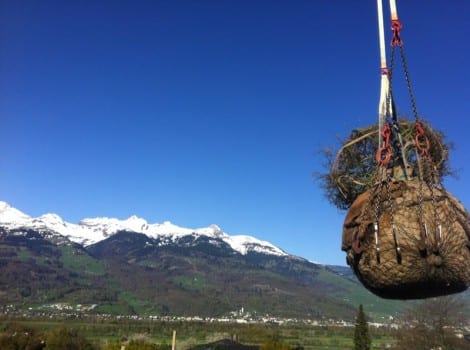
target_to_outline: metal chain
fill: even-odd
[[[414,115],[416,121],[419,121],[419,117],[418,113],[415,99],[414,94],[411,83],[408,67],[405,56],[404,47],[402,46],[404,45],[400,46],[400,54],[403,67],[408,90],[413,111],[413,115]]]
[[[396,230],[394,218],[394,203],[392,199],[390,184],[390,177],[387,173],[386,186],[387,194],[387,198],[390,210],[390,225],[392,232],[395,244],[395,246],[397,254],[397,259],[400,264],[401,261],[401,250],[400,245],[398,240],[398,236]]]
[[[424,247],[422,247],[422,249],[427,251],[428,245],[428,233],[427,226],[424,220],[423,211],[423,197],[424,199],[423,181],[421,180],[419,181],[418,200],[418,206],[417,211],[418,219],[420,227],[422,239],[423,239]],[[419,159],[418,157],[418,161],[420,161]]]
[[[395,45],[392,45],[391,48],[390,60],[389,83],[389,93],[387,97],[387,106],[389,107],[388,111],[392,109],[392,116],[391,114],[392,123],[392,127],[394,139],[394,146],[393,148],[396,154],[402,161],[404,178],[406,179],[408,178],[407,171],[408,167],[408,163],[404,149],[404,145],[395,109],[393,96],[392,81],[395,62]]]
[[[370,199],[362,209],[360,217],[360,224],[358,230],[354,236],[354,241],[353,248],[356,254],[360,254],[362,251],[360,240],[364,237],[366,229],[366,215],[369,211],[371,202],[372,202],[374,194],[371,189]],[[377,259],[380,263],[379,252],[380,249],[378,243],[378,210],[376,206],[375,213],[375,220],[374,224],[375,238],[376,243]],[[376,172],[376,179],[379,178],[379,172],[381,168],[379,165]],[[383,185],[381,180],[378,185],[380,187]]]
[[[418,162],[421,162],[422,173],[420,177],[420,181],[418,199],[418,215],[420,224],[422,227],[422,234],[426,247],[428,243],[428,235],[427,226],[424,220],[423,205],[424,196],[423,189],[423,181],[428,184],[431,193],[432,211],[434,224],[435,252],[439,253],[440,247],[440,243],[442,239],[442,231],[437,212],[437,207],[435,189],[436,170],[431,157],[428,151],[430,146],[429,141],[423,131],[422,135],[417,135],[416,141],[416,145],[418,152]],[[421,125],[411,81],[403,45],[400,45],[400,54],[409,95],[414,117],[417,124],[417,128],[421,127]],[[424,144],[420,144],[420,142],[424,142]]]
[[[440,252],[440,245],[442,238],[441,226],[437,210],[437,204],[435,190],[435,169],[431,159],[429,157],[424,159],[430,169],[429,170],[429,177],[427,180],[428,185],[430,189],[433,212],[433,216],[435,235],[435,252],[438,253]]]
[[[381,205],[382,198],[382,193],[384,181],[381,179],[377,187],[376,198],[375,206],[374,211],[374,232],[376,247],[376,251],[377,261],[380,261],[380,249],[378,236],[379,234],[379,220]],[[379,167],[378,172],[381,168],[384,172],[386,169]]]

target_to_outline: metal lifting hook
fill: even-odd
[[[397,11],[396,4],[395,0],[390,0],[391,22],[391,28],[393,32],[393,36],[391,41],[391,45],[393,46],[397,46],[401,47],[403,44],[403,42],[401,38],[400,32],[403,27],[398,17]]]

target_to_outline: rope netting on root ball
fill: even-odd
[[[355,200],[347,214],[343,228],[342,248],[347,254],[347,261],[365,287],[381,297],[396,299],[408,299],[432,297],[464,291],[470,284],[470,216],[456,198],[442,188],[429,186],[418,179],[404,180],[391,179],[391,182],[383,182],[362,194]]]
[[[342,248],[347,254],[347,262],[364,286],[381,297],[395,299],[412,299],[432,297],[460,292],[470,286],[470,215],[459,201],[442,186],[442,178],[451,173],[448,163],[449,147],[443,134],[423,122],[400,121],[395,125],[385,125],[381,134],[382,142],[381,147],[377,147],[377,124],[353,131],[334,157],[329,156],[330,172],[322,176],[323,186],[330,201],[341,209],[349,209],[343,225]],[[394,128],[399,131],[401,142],[398,146],[398,137],[390,131]]]

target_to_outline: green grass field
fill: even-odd
[[[0,322],[0,335],[13,326],[34,329],[39,332],[46,332],[60,327],[64,327],[75,330],[98,346],[104,346],[109,343],[124,342],[133,339],[143,339],[147,342],[168,347],[171,343],[172,333],[176,330],[177,338],[177,350],[186,350],[202,344],[206,344],[223,339],[236,339],[243,344],[260,346],[273,339],[284,344],[309,350],[337,349],[338,350],[349,349],[353,347],[354,328],[328,327],[312,326],[295,324],[289,325],[261,324],[252,324],[189,322],[140,321],[136,320],[70,319],[56,320],[34,319],[13,319],[4,317]],[[393,334],[386,330],[377,330],[371,328],[370,331],[373,342],[373,349],[385,349],[388,345],[393,343]]]
[[[72,271],[79,271],[87,273],[87,274],[102,275],[105,273],[105,266],[103,262],[96,260],[92,258],[88,255],[81,252],[72,246],[61,246],[63,253],[61,257],[62,262],[64,265],[64,267]]]

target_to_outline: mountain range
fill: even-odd
[[[168,221],[162,223],[150,224],[145,220],[134,215],[125,220],[104,217],[83,219],[77,224],[72,224],[64,221],[59,215],[49,213],[36,218],[30,216],[4,202],[0,202],[0,225],[5,228],[11,230],[27,228],[51,235],[50,239],[62,240],[65,238],[71,242],[80,244],[85,247],[95,244],[108,238],[117,232],[124,231],[140,233],[151,239],[157,239],[168,244],[188,235],[201,236],[220,240],[226,243],[235,251],[244,254],[250,251],[276,255],[286,255],[288,254],[268,242],[244,235],[231,236],[223,232],[217,225],[196,229],[191,229],[177,226]]]
[[[34,218],[4,202],[0,202],[0,305],[10,305],[19,309],[41,310],[59,304],[88,306],[88,311],[101,314],[220,317],[241,309],[253,315],[266,315],[307,319],[354,319],[359,304],[363,304],[371,316],[377,319],[397,315],[408,303],[381,299],[370,293],[358,283],[348,267],[321,265],[290,254],[270,243],[250,236],[226,234],[216,225],[195,229],[184,228],[171,223],[149,224],[146,220],[133,216],[125,220],[110,218],[83,219],[77,224],[66,223],[57,214],[47,214]]]

